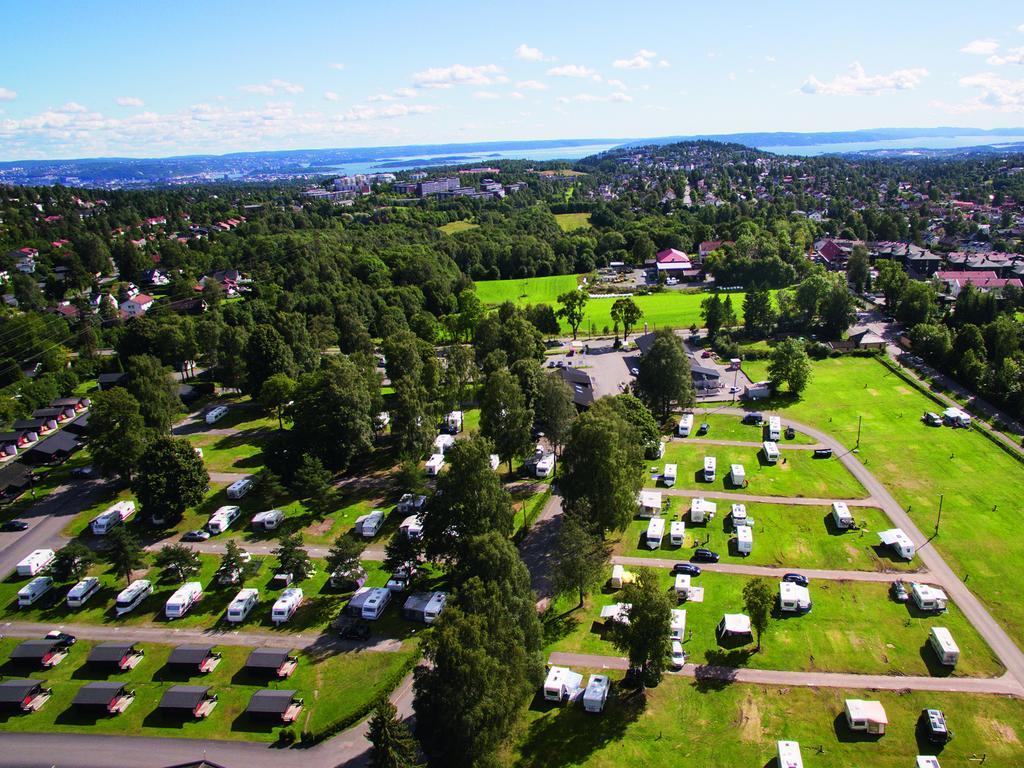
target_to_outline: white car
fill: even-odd
[[[676,640],[671,642],[670,661],[670,665],[675,669],[682,669],[686,661],[686,654],[680,641]]]

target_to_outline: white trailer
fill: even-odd
[[[957,664],[959,657],[959,649],[953,639],[951,634],[947,628],[943,627],[932,627],[930,631],[929,641],[938,658],[939,662],[944,665],[953,667]]]
[[[661,492],[644,490],[639,493],[639,516],[642,518],[648,518],[656,516],[660,514],[662,510],[662,496]]]
[[[674,546],[682,546],[685,539],[685,523],[682,521],[671,521],[670,526],[670,543]]]
[[[781,424],[781,420],[779,416],[770,416],[768,424],[768,440],[776,442],[780,440],[782,431]]]
[[[239,480],[229,485],[226,491],[227,497],[234,500],[243,498],[255,485],[255,478],[247,477]]]
[[[681,641],[685,640],[686,616],[686,609],[670,609],[670,639]]]
[[[117,595],[115,603],[115,613],[119,617],[132,611],[137,607],[148,597],[152,594],[152,583],[148,580],[140,579],[134,581]]]
[[[662,476],[662,481],[665,486],[670,487],[674,486],[677,478],[677,464],[673,463],[664,464],[664,468]]]
[[[731,464],[730,471],[731,482],[734,487],[743,487],[745,483],[745,470],[742,464]]]
[[[455,438],[450,434],[439,434],[433,442],[433,453],[446,454],[451,447],[455,445]]]
[[[98,535],[104,535],[117,526],[125,522],[135,511],[135,502],[127,500],[118,502],[114,504],[91,521],[90,526],[93,534]]]
[[[165,604],[165,617],[171,619],[184,617],[195,603],[201,599],[203,593],[201,582],[187,582],[172,594]]]
[[[87,576],[73,586],[66,596],[66,603],[69,608],[79,608],[83,606],[87,600],[99,591],[102,585],[98,577],[92,576]]]
[[[925,611],[941,612],[947,609],[948,598],[945,592],[941,589],[925,584],[915,582],[911,586],[911,596],[914,602],[920,610]]]
[[[535,467],[535,475],[542,478],[551,476],[554,470],[555,462],[555,458],[553,453],[547,453],[536,462]]]
[[[293,587],[284,590],[272,606],[272,612],[271,616],[272,622],[276,625],[280,625],[290,620],[300,606],[304,598],[304,594],[302,589],[297,587]]]
[[[710,483],[714,482],[716,477],[716,458],[712,456],[708,456],[704,458],[704,469],[703,473],[705,482]]]
[[[777,463],[780,457],[780,451],[777,443],[772,441],[763,441],[762,447],[765,459],[769,464],[773,464]]]
[[[19,562],[16,567],[17,575],[23,577],[36,576],[44,570],[49,567],[55,558],[55,552],[51,549],[36,549]]]
[[[779,606],[781,611],[793,613],[805,613],[811,610],[812,604],[809,594],[809,588],[794,583],[784,581],[779,583]]]
[[[241,514],[241,509],[237,506],[222,506],[215,511],[211,516],[207,524],[207,528],[211,534],[216,535],[225,532]]]
[[[855,520],[846,503],[841,501],[832,502],[832,514],[833,520],[837,528],[842,529],[853,529],[856,525]]]
[[[649,522],[645,538],[645,543],[648,548],[652,550],[660,548],[663,539],[665,527],[665,518],[653,517]]]
[[[743,555],[748,555],[752,552],[753,542],[753,530],[748,526],[741,526],[736,529],[737,552]]]
[[[612,574],[610,580],[610,587],[614,589],[621,589],[624,585],[635,582],[635,574],[626,570],[621,564],[613,565]]]
[[[692,431],[694,421],[694,417],[692,413],[684,413],[681,417],[678,425],[677,432],[678,436],[682,437],[686,437],[690,435]]]
[[[433,476],[437,476],[440,472],[445,462],[444,455],[439,453],[435,453],[429,457],[426,463],[426,470],[428,475]]]
[[[733,504],[731,508],[731,519],[734,530],[749,525],[749,520],[746,508],[744,504]]]
[[[585,712],[598,713],[602,711],[609,694],[610,688],[610,680],[606,675],[591,674],[583,695],[583,704]]]
[[[278,509],[272,509],[257,513],[252,519],[251,523],[254,528],[265,531],[271,531],[276,529],[284,519],[284,512]]]
[[[227,621],[234,623],[243,622],[259,601],[259,593],[258,589],[252,588],[246,588],[239,591],[227,608],[226,617]]]
[[[684,599],[688,598],[691,585],[691,575],[679,573],[675,577],[674,588],[677,598]]]
[[[47,576],[37,576],[29,582],[17,592],[17,601],[19,608],[31,606],[44,595],[50,591],[53,587],[53,579]]]
[[[802,758],[799,743],[794,741],[784,741],[780,740],[777,743],[778,768],[803,768]]]
[[[902,558],[909,560],[913,559],[916,551],[915,545],[902,529],[895,528],[879,532],[879,537],[882,544],[890,547]]]
[[[575,700],[583,691],[582,684],[583,678],[581,674],[577,673],[566,667],[550,666],[543,687],[545,701],[566,702]]]
[[[372,510],[371,512],[356,519],[354,528],[356,533],[362,537],[368,539],[376,536],[383,524],[385,516],[383,510]]]
[[[702,498],[695,498],[691,500],[690,511],[690,519],[691,523],[703,523],[714,518],[717,508],[717,504]]]
[[[461,432],[463,428],[463,412],[460,410],[455,410],[447,414],[445,418],[445,427],[449,433],[453,435]]]

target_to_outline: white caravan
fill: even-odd
[[[140,605],[146,598],[152,594],[152,585],[150,581],[145,579],[140,579],[134,581],[126,588],[119,593],[116,599],[115,606],[115,611],[117,616],[122,616],[132,611]]]
[[[203,593],[201,582],[187,582],[172,594],[165,604],[165,615],[169,620],[184,617],[195,603],[201,599]]]
[[[101,587],[101,583],[98,577],[92,576],[88,576],[83,579],[74,585],[68,593],[66,597],[66,603],[69,608],[80,608],[90,598],[99,591]]]
[[[232,600],[227,609],[226,618],[229,622],[236,623],[244,621],[258,603],[259,599],[259,593],[258,589],[252,588],[243,588]]]
[[[110,507],[106,510],[98,515],[91,521],[90,526],[93,534],[98,535],[104,535],[117,526],[125,522],[135,511],[135,502],[126,500],[118,502]]]
[[[301,605],[304,595],[303,590],[297,587],[293,587],[284,590],[272,606],[271,618],[274,625],[280,625],[289,621]]]

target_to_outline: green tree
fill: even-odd
[[[145,563],[144,552],[138,539],[123,526],[117,526],[106,536],[103,557],[117,576],[122,579],[126,584],[131,582],[133,571],[142,567]]]
[[[577,337],[577,331],[584,318],[585,308],[589,298],[587,292],[577,289],[565,292],[556,298],[560,305],[557,315],[568,322],[572,330],[574,341]]]
[[[293,486],[297,493],[301,494],[302,498],[307,499],[310,506],[319,514],[323,515],[327,513],[337,501],[337,494],[332,484],[333,476],[331,472],[325,468],[319,458],[308,453],[303,455],[294,477]]]
[[[115,387],[109,390],[96,393],[92,399],[89,428],[90,433],[89,450],[95,467],[103,474],[109,477],[116,476],[130,482],[145,448],[146,431],[139,404],[131,394],[121,387]]]
[[[667,594],[661,587],[657,574],[650,569],[641,568],[634,582],[625,586],[622,595],[622,602],[630,606],[628,610],[628,622],[613,622],[610,634],[613,646],[627,654],[631,668],[639,672],[644,685],[658,685],[665,669],[670,648],[670,612],[672,607]]]
[[[199,504],[203,499],[209,480],[209,476],[200,458],[188,440],[163,436],[157,438],[147,446],[139,461],[139,470],[132,480],[131,487],[144,512],[153,520],[164,520],[172,523],[179,518],[187,507]]]
[[[853,250],[847,265],[846,275],[849,283],[855,292],[862,293],[870,288],[870,266],[869,255],[866,247],[859,244],[854,246]]]
[[[369,759],[370,768],[416,768],[420,765],[417,760],[418,751],[416,742],[405,723],[398,718],[396,708],[387,698],[381,698],[375,707],[368,726],[367,738],[371,745]]]
[[[914,351],[932,364],[944,365],[952,349],[952,335],[948,327],[939,323],[923,323],[913,326],[908,334]]]
[[[911,326],[921,323],[927,323],[938,314],[939,309],[937,292],[931,284],[923,281],[910,281],[904,289],[898,305],[895,309],[895,313],[898,319]]]
[[[650,411],[637,397],[629,394],[621,394],[610,397],[601,398],[591,409],[612,408],[634,429],[644,453],[645,458],[654,459],[659,457],[659,453],[661,438],[661,432]]]
[[[72,540],[56,552],[54,559],[50,567],[52,575],[55,581],[60,582],[76,581],[84,576],[95,559],[93,551],[79,540]]]
[[[899,263],[890,260],[878,261],[877,268],[878,274],[876,285],[882,292],[886,301],[886,306],[889,313],[895,313],[908,283],[908,276]]]
[[[531,449],[531,430],[534,414],[526,405],[524,396],[514,376],[508,370],[500,369],[490,374],[485,381],[481,397],[480,429],[483,435],[493,441],[495,451],[503,461],[507,462],[511,473],[513,458],[523,456]]]
[[[839,339],[855,320],[855,309],[852,297],[845,283],[836,280],[833,284],[821,305],[820,314],[823,333],[829,338]]]
[[[198,553],[186,545],[180,544],[169,544],[162,547],[154,557],[154,565],[162,570],[164,579],[168,580],[183,583],[191,576],[199,572],[202,564]]]
[[[230,583],[244,584],[246,580],[255,574],[258,568],[258,563],[251,558],[246,558],[244,552],[235,540],[229,538],[225,544],[225,549],[218,568],[218,573],[229,577]]]
[[[283,415],[286,407],[292,399],[295,389],[295,382],[287,374],[277,373],[270,376],[261,386],[259,398],[260,404],[266,411],[275,413],[279,421],[279,429],[283,429]]]
[[[160,433],[168,433],[176,415],[181,411],[181,403],[177,393],[178,385],[172,377],[171,368],[162,365],[158,359],[149,355],[136,355],[129,358],[125,367],[128,378],[127,388],[139,404],[141,414],[146,426]]]
[[[613,304],[611,310],[611,315],[617,330],[620,325],[623,330],[623,341],[627,340],[630,333],[644,314],[632,298],[619,298]]]
[[[280,373],[291,377],[297,371],[292,351],[279,331],[271,325],[263,324],[255,327],[249,335],[244,354],[246,370],[246,385],[249,392],[254,395],[260,393],[263,383],[273,375]]]
[[[811,364],[803,343],[793,338],[787,338],[776,345],[772,352],[768,368],[768,376],[777,385],[785,382],[793,396],[799,396],[810,380],[812,371]]]
[[[724,324],[723,317],[723,305],[720,297],[716,292],[702,301],[701,310],[704,326],[707,330],[708,339],[712,341],[716,338]]]
[[[569,433],[571,426],[577,415],[572,392],[558,373],[542,377],[535,403],[536,423],[558,454]]]
[[[364,549],[364,545],[351,535],[343,534],[336,538],[327,555],[325,562],[328,574],[343,573],[349,573],[360,567],[360,559]],[[398,535],[392,538],[403,538]]]
[[[610,555],[610,548],[606,543],[602,534],[590,531],[586,524],[575,515],[565,514],[555,545],[552,578],[553,591],[558,595],[578,594],[578,608],[584,605],[585,595],[603,582]]]
[[[272,552],[278,558],[278,572],[291,574],[293,581],[297,583],[306,580],[311,569],[311,562],[307,551],[303,546],[303,538],[301,533],[297,533],[283,535],[280,539],[277,548]]]
[[[669,416],[673,407],[686,408],[696,402],[688,359],[679,338],[669,329],[656,330],[653,343],[638,364],[638,373],[634,386],[639,397],[659,419],[664,420]]]
[[[743,589],[744,608],[756,633],[756,650],[760,652],[762,636],[767,630],[774,605],[776,592],[769,581],[761,576],[748,581]]]
[[[745,329],[750,336],[756,338],[762,338],[771,334],[777,319],[777,312],[773,304],[770,291],[766,288],[761,288],[754,286],[745,296],[743,305]]]
[[[398,455],[404,459],[417,460],[429,451],[435,432],[436,421],[426,388],[418,384],[414,376],[404,376],[394,382],[394,395],[391,400],[390,413],[391,432],[394,439]]]

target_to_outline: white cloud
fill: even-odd
[[[593,70],[583,65],[569,64],[551,68],[547,70],[547,75],[557,77],[582,78],[595,78],[599,79],[600,76]]]
[[[645,49],[641,49],[628,59],[620,59],[613,61],[612,67],[620,69],[646,69],[652,67],[652,60],[657,57],[657,53]]]
[[[658,61],[658,66],[661,68],[666,68],[670,67],[670,63],[666,60],[662,59]]]
[[[952,104],[934,103],[934,105],[954,114],[961,114],[980,111],[1024,112],[1024,80],[1011,80],[1000,77],[993,73],[980,73],[961,78],[958,82],[962,87],[974,89],[978,94],[962,104]]]
[[[4,87],[0,87],[0,101],[9,101],[13,100],[17,97],[17,93],[14,91]]]
[[[385,119],[391,119],[410,115],[427,114],[437,111],[438,107],[434,105],[417,105],[394,104],[379,108],[357,105],[341,116],[345,121],[352,122]]]
[[[88,108],[78,102],[67,102],[56,111],[66,113],[83,113],[88,112]]]
[[[557,101],[564,104],[573,102],[586,103],[627,102],[633,102],[632,97],[625,93],[620,92],[616,92],[606,95],[597,95],[586,93],[580,93],[570,97],[559,97]]]
[[[523,43],[516,48],[514,55],[519,59],[527,61],[544,61],[549,59],[540,50]]]
[[[144,106],[144,102],[141,98],[126,96],[116,98],[116,102],[119,106],[130,107],[140,107]]]
[[[380,93],[369,97],[365,100],[368,102],[385,102],[394,101],[398,98],[393,95],[385,93]]]
[[[1010,48],[1006,53],[1002,55],[995,54],[986,59],[987,63],[994,66],[999,66],[1009,64],[1024,64],[1024,47]]]
[[[339,99],[339,95],[335,92],[327,90],[329,91],[324,91],[323,96],[324,99],[330,101],[336,101]]]
[[[458,64],[448,67],[432,68],[413,74],[413,81],[419,88],[449,88],[459,85],[466,85],[481,86],[490,85],[502,71],[497,65],[491,64],[472,66]]]
[[[394,90],[395,95],[401,98],[413,98],[417,95],[415,89],[410,88],[406,87],[402,87]]]
[[[732,72],[728,73],[727,78],[731,81],[735,81],[737,78],[735,72]]]
[[[520,100],[525,98],[524,94],[521,93],[517,91],[515,91],[510,93],[510,97],[514,99]]]
[[[857,61],[850,65],[848,74],[838,75],[829,82],[822,82],[812,75],[807,78],[800,88],[801,93],[813,95],[876,95],[889,91],[912,90],[929,74],[926,69],[918,68],[895,70],[887,74],[867,75],[862,65]]]
[[[491,91],[477,91],[473,93],[473,98],[480,100],[495,100],[500,98],[500,95],[498,93]]]
[[[611,79],[607,81],[607,85],[618,90],[623,91],[628,89],[626,85],[623,81],[615,79]]]
[[[775,63],[776,61],[776,57],[771,55],[766,55],[764,58],[765,62],[770,63]]]
[[[344,70],[346,68],[344,63],[339,63],[335,62],[328,65],[331,69],[338,71]]]
[[[280,91],[292,95],[301,93],[305,90],[303,86],[280,79],[275,78],[266,83],[249,84],[241,86],[240,90],[249,93],[263,95],[272,95]]]
[[[521,81],[516,84],[516,87],[523,90],[539,90],[537,91],[547,90],[548,86],[544,83],[536,80],[527,80],[525,81]]]
[[[994,54],[1000,44],[994,39],[977,39],[970,42],[959,50],[960,52],[972,55],[981,55],[986,56]]]

